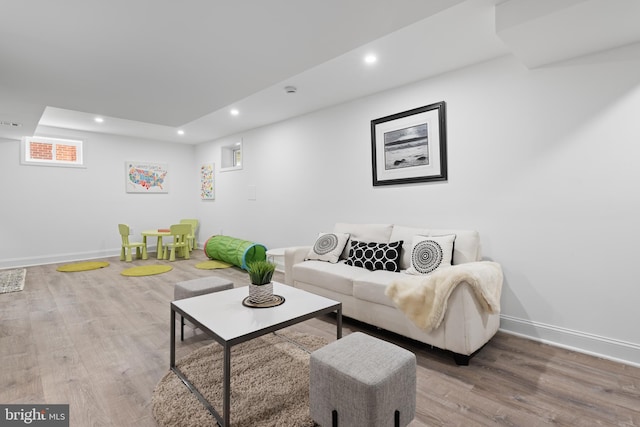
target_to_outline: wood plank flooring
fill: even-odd
[[[105,269],[74,273],[55,272],[57,265],[28,267],[24,291],[0,295],[0,403],[70,403],[71,426],[156,426],[151,414],[151,395],[156,384],[169,369],[169,302],[173,299],[173,283],[214,274],[229,277],[238,287],[248,284],[247,274],[238,268],[211,271],[196,269],[193,265],[206,259],[202,251],[195,251],[191,259],[170,263],[174,268],[170,273],[145,277],[125,277],[118,274],[127,267],[167,262],[153,259],[123,263],[117,257],[108,259],[111,265]],[[456,366],[448,354],[375,328],[345,318],[344,334],[363,331],[398,344],[415,352],[418,361],[417,414],[410,426],[640,426],[640,369],[553,347],[499,332],[466,367]],[[290,328],[335,339],[335,323],[331,315],[301,323]],[[186,328],[184,342],[177,345],[177,358],[211,342],[202,333]],[[275,279],[282,281],[282,274],[276,273]]]

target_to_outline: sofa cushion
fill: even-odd
[[[340,256],[349,238],[349,234],[341,233],[320,233],[315,243],[310,250],[305,259],[308,260],[312,260],[327,261],[331,263],[335,263],[338,262]]]
[[[401,270],[409,269],[411,262],[411,256],[412,240],[414,235],[433,236],[439,236],[452,234],[456,235],[453,257],[453,264],[455,265],[467,262],[473,262],[481,260],[479,233],[473,230],[443,229],[434,229],[410,227],[399,225],[394,225],[389,241],[403,240],[405,242],[401,253],[400,266]]]
[[[353,283],[353,297],[366,301],[393,307],[396,307],[392,300],[385,295],[385,291],[388,285],[394,281],[407,275],[403,273],[398,273],[382,270],[378,270],[359,277]]]
[[[399,264],[399,260],[403,242],[401,241],[386,243],[364,242],[355,240],[351,240],[351,246],[346,264],[367,269],[372,271],[379,270],[384,270],[396,272],[400,272]]]
[[[411,265],[406,271],[408,274],[419,275],[429,274],[438,269],[451,266],[452,257],[456,236],[452,234],[443,236],[414,236],[412,241],[411,258]]]
[[[336,223],[334,227],[334,232],[339,233],[346,233],[350,234],[350,239],[366,242],[374,242],[387,243],[391,241],[390,239],[393,228],[393,224],[372,224],[350,223]],[[350,243],[347,243],[342,253],[341,258],[344,259],[348,258]]]
[[[332,291],[348,295],[353,295],[353,280],[363,275],[371,273],[369,271],[362,268],[347,265],[343,262],[339,262],[335,264],[319,261],[307,261],[293,265],[292,276],[294,281],[321,286]]]

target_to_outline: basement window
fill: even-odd
[[[221,147],[221,167],[220,171],[223,172],[242,169],[242,141]]]
[[[73,167],[83,167],[83,141],[43,137],[25,137],[22,139],[21,154],[21,164],[26,165],[52,166]]]

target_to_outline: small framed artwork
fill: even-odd
[[[126,191],[129,193],[168,193],[168,165],[164,163],[141,162],[125,161]]]
[[[201,165],[200,170],[201,192],[201,200],[215,200],[215,182],[214,171],[215,167],[214,163],[206,163]]]
[[[373,185],[378,186],[447,180],[446,126],[445,101],[432,104],[377,119],[371,121],[372,161]]]

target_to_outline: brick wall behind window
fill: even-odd
[[[61,161],[77,161],[76,147],[71,145],[66,145],[56,144],[56,160]]]
[[[53,160],[53,145],[48,143],[44,143],[32,142],[30,145],[30,156],[32,159],[45,160]]]

